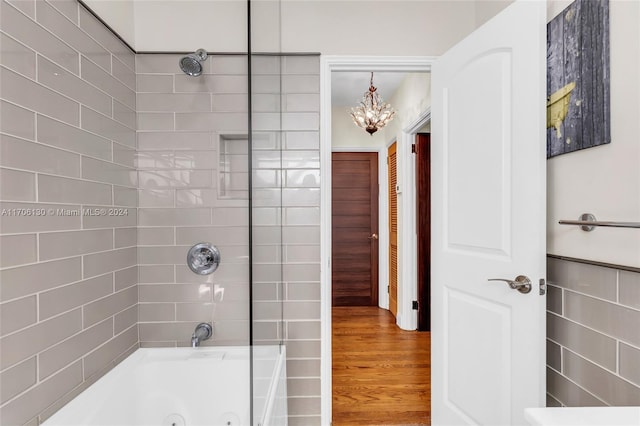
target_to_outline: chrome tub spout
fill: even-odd
[[[191,342],[191,347],[198,347],[202,341],[206,340],[212,337],[213,332],[211,324],[205,323],[201,323],[197,325],[197,327],[192,335]]]

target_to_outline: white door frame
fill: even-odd
[[[331,353],[331,151],[331,72],[335,71],[400,72],[429,72],[436,57],[370,56],[324,56],[320,58],[321,65],[320,76],[320,169],[321,181],[320,185],[321,221],[321,271],[320,275],[321,283],[321,425],[327,425],[331,424],[332,406],[332,376]]]
[[[398,301],[403,307],[403,312],[410,315],[398,316],[398,326],[405,330],[417,330],[417,311],[410,308],[413,300],[417,300],[417,253],[416,198],[416,176],[415,159],[410,146],[415,143],[415,136],[422,127],[431,121],[431,111],[430,107],[414,120],[403,128],[401,136],[398,141],[399,152],[403,155],[403,166],[400,171],[401,175],[399,181],[404,183],[402,202],[402,216],[401,220],[403,225],[402,248],[402,260],[401,265],[403,278],[408,285],[403,285]]]
[[[378,195],[378,233],[379,237],[378,242],[378,307],[388,309],[389,305],[389,296],[386,290],[386,284],[388,277],[388,235],[380,231],[385,228],[388,221],[388,197],[382,196],[387,193],[388,184],[387,179],[388,173],[386,167],[386,148],[377,146],[365,147],[342,147],[332,147],[330,152],[376,152],[378,155],[378,172],[377,177],[379,186]]]

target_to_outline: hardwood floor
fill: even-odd
[[[356,425],[430,425],[430,332],[403,331],[395,325],[395,319],[388,311],[375,307],[334,307],[332,311],[333,413],[333,426]]]

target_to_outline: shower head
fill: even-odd
[[[198,76],[202,74],[202,64],[207,58],[207,52],[203,49],[198,49],[195,53],[182,57],[179,61],[179,65],[182,71],[186,74],[190,76]]]

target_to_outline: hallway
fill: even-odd
[[[430,425],[430,332],[403,331],[396,326],[394,318],[388,311],[375,307],[334,307],[332,311],[333,417],[333,426],[356,425]]]

